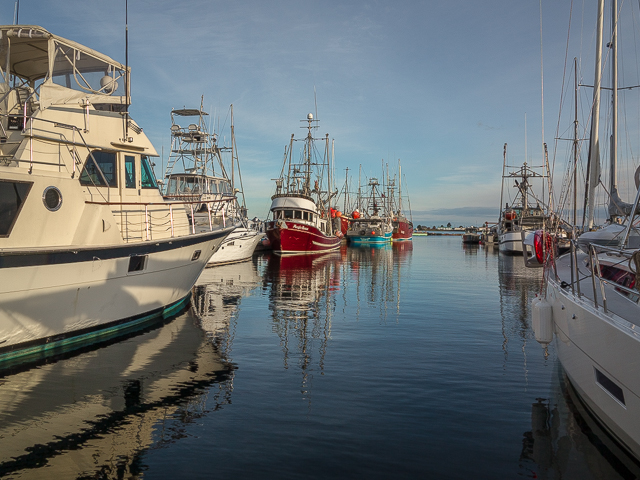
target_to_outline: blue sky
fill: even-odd
[[[170,109],[198,106],[203,94],[205,108],[224,124],[230,103],[234,105],[235,131],[250,216],[266,217],[273,191],[273,179],[279,174],[284,147],[292,133],[300,133],[300,120],[314,110],[314,87],[317,93],[319,132],[335,140],[336,175],[340,180],[349,166],[356,182],[360,163],[366,176],[381,176],[382,159],[394,170],[400,158],[415,224],[476,224],[497,219],[500,197],[503,143],[508,143],[509,162],[520,165],[525,159],[525,114],[528,159],[538,165],[542,156],[540,34],[540,2],[528,0],[365,1],[201,1],[129,0],[129,63],[132,68],[132,117],[142,126],[160,153],[169,149]],[[19,23],[40,25],[59,35],[79,42],[124,62],[124,1],[99,2],[92,0],[20,0]],[[542,1],[545,109],[545,139],[551,151],[558,120],[571,2]],[[579,5],[574,12],[569,60],[582,55],[593,42],[595,7]],[[2,23],[13,24],[15,0],[3,0]],[[592,83],[593,62],[584,59],[583,75]]]

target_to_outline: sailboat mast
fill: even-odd
[[[598,183],[599,171],[599,140],[598,136],[599,130],[600,100],[601,80],[602,34],[603,30],[604,0],[598,0],[598,6],[596,47],[595,76],[594,87],[591,130],[589,163],[590,167],[589,173],[588,198],[588,220],[587,225],[590,230],[593,226],[594,220],[595,190]]]
[[[618,122],[618,69],[617,46],[617,0],[612,0],[612,22],[611,26],[612,30],[611,48],[612,60],[612,118],[611,150],[610,169],[610,190],[611,194],[609,212],[610,219],[619,214],[615,210],[615,202],[619,199],[617,189],[617,146],[618,140],[617,136]]]
[[[235,157],[236,153],[235,148],[234,123],[233,112],[233,106],[231,103],[230,109],[231,109],[230,113],[231,143],[231,186],[232,190],[235,196],[234,188],[235,190],[234,164],[236,159]]]
[[[573,170],[573,220],[572,224],[574,230],[577,225],[577,171],[578,149],[578,90],[577,67],[577,58],[574,56],[574,129],[573,152],[574,161]]]

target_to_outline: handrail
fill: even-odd
[[[234,198],[215,200],[207,202],[105,202],[85,201],[85,204],[102,205],[116,207],[127,206],[136,206],[136,209],[121,210],[122,219],[119,224],[123,239],[127,242],[132,238],[142,238],[143,230],[145,241],[153,240],[153,234],[154,226],[158,228],[169,227],[171,238],[175,237],[176,226],[189,228],[190,234],[196,234],[196,218],[194,205],[207,204],[207,211],[209,232],[214,230],[214,223],[213,218],[219,210],[222,215],[222,226],[226,228],[225,208],[213,209],[210,204],[215,203],[230,203]],[[181,224],[177,222],[174,213],[174,206],[188,206],[187,215],[181,218],[189,219],[189,224]],[[153,214],[165,212],[165,216],[168,209],[168,219],[162,223],[158,223],[158,218],[153,223]],[[129,220],[130,215],[140,220]],[[130,237],[130,234],[139,234],[139,237]],[[184,212],[184,208],[180,207],[179,210]],[[149,208],[154,206],[163,208]],[[200,224],[199,232],[200,228],[205,226]],[[144,214],[144,220],[141,219]]]
[[[227,199],[211,200],[204,201],[178,202],[171,201],[159,202],[106,202],[86,201],[84,202],[90,204],[105,205],[135,205],[139,206],[158,205],[170,206],[179,205],[189,205],[198,204],[217,203],[226,202],[228,203],[237,198],[235,197],[231,197]]]

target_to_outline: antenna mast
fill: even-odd
[[[125,80],[125,93],[126,97],[125,114],[125,136],[124,141],[127,142],[128,140],[128,134],[129,114],[128,110],[130,102],[130,80],[129,76],[128,53],[128,0],[125,0],[125,69],[126,73]]]

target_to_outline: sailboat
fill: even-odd
[[[636,368],[640,361],[640,304],[640,249],[632,234],[639,217],[640,189],[631,205],[621,201],[615,188],[610,188],[611,202],[610,214],[629,215],[619,224],[612,222],[616,231],[622,231],[615,244],[604,245],[601,238],[595,240],[586,233],[579,239],[572,239],[570,252],[555,259],[552,250],[541,249],[547,266],[545,270],[546,286],[545,295],[534,300],[532,306],[533,323],[536,339],[545,346],[554,339],[559,359],[569,380],[587,409],[600,421],[608,433],[636,459],[640,459],[640,379]],[[592,115],[591,148],[591,175],[597,172],[599,102],[601,86],[601,62],[604,1],[598,0],[596,55],[596,74]],[[617,21],[618,17],[617,2],[612,0],[612,34],[609,45],[612,50],[613,82],[612,87],[613,105],[617,105]],[[593,195],[596,176],[592,176],[589,194]],[[588,198],[589,212],[593,211],[594,199]],[[614,127],[612,146],[617,143],[616,132]],[[612,125],[616,126],[616,108]],[[612,153],[612,167],[616,156]],[[589,225],[593,221],[590,213]]]
[[[317,126],[317,121],[310,112],[306,119],[307,136],[298,140],[293,133],[285,153],[281,177],[276,180],[276,192],[272,197],[270,212],[271,217],[266,226],[268,240],[273,251],[278,254],[309,254],[332,251],[340,248],[341,240],[343,236],[340,223],[331,218],[330,205],[332,197],[329,158],[329,136],[319,139],[313,138],[313,131]],[[295,141],[304,141],[304,146],[300,162],[293,159],[293,146]],[[323,154],[319,154],[315,142],[320,139],[324,144]]]
[[[130,68],[94,50],[33,25],[0,25],[0,50],[3,59],[0,69],[0,368],[13,363],[40,361],[46,357],[109,339],[177,312],[188,304],[191,289],[212,254],[234,228],[212,225],[197,232],[184,210],[194,204],[191,200],[164,201],[154,177],[152,158],[159,156],[142,129],[127,113],[131,101],[129,84]],[[205,201],[211,207],[228,202],[225,198]]]

